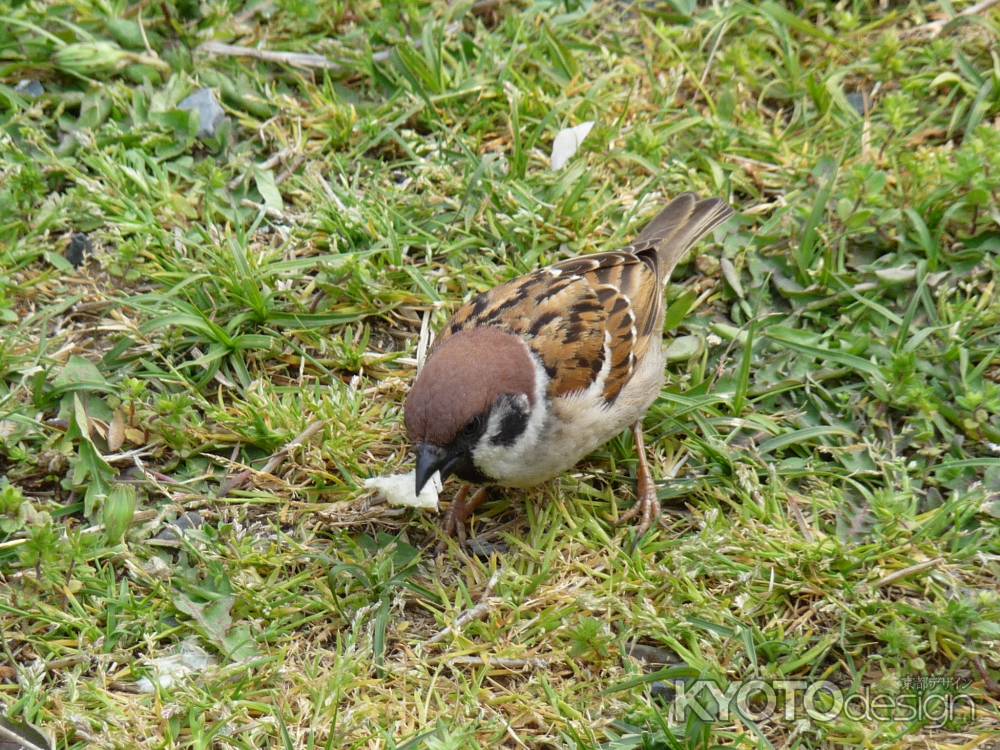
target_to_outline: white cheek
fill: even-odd
[[[545,398],[545,391],[548,379],[542,367],[533,357],[536,368],[536,375],[534,407],[531,409],[527,396],[521,396],[523,406],[528,415],[525,429],[511,445],[498,445],[491,442],[490,437],[498,435],[501,431],[501,422],[506,410],[498,409],[491,413],[487,429],[472,453],[475,465],[483,474],[502,484],[513,484],[532,463],[532,459],[544,430],[549,411]]]

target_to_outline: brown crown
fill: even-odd
[[[519,338],[495,328],[483,327],[456,333],[435,346],[410,391],[405,404],[405,426],[411,442],[447,446],[457,437],[465,426],[477,416],[488,411],[499,396],[506,394],[524,394],[534,402],[534,368],[527,347]]]

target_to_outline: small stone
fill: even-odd
[[[681,663],[679,657],[673,652],[663,648],[656,646],[638,643],[633,643],[629,649],[629,655],[636,659],[647,664],[659,666],[674,665]]]
[[[721,264],[719,259],[709,254],[702,254],[695,257],[694,262],[696,269],[703,275],[711,277],[716,277],[720,274]]]
[[[171,573],[171,569],[167,562],[155,555],[148,558],[142,565],[142,571],[147,575],[158,580],[169,580]]]
[[[672,702],[676,696],[676,688],[672,682],[657,681],[652,683],[650,689],[651,697],[667,703]]]
[[[203,525],[204,520],[200,513],[196,511],[190,511],[184,513],[171,524],[181,531],[185,531],[194,528],[199,528]]]
[[[199,116],[199,127],[197,135],[202,138],[214,136],[225,119],[225,112],[216,99],[212,89],[204,88],[198,90],[186,98],[178,105],[178,109],[186,111],[196,111]]]
[[[169,524],[152,539],[151,543],[163,546],[179,546],[181,537],[189,530],[200,528],[204,522],[203,518],[196,510],[184,513],[175,520]]]
[[[42,95],[45,91],[43,86],[39,81],[32,79],[21,79],[14,88],[16,94],[30,98],[36,98]]]
[[[858,113],[863,115],[865,112],[865,95],[861,92],[851,92],[846,94],[846,98],[848,102]]]
[[[87,257],[93,252],[93,244],[86,233],[77,232],[72,235],[69,245],[65,253],[65,257],[71,264],[75,268],[79,268]]]

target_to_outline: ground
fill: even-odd
[[[33,725],[63,748],[878,748],[1000,747],[1000,297],[1000,11],[963,2],[476,2],[141,1],[0,3],[0,544],[0,748]],[[695,252],[668,286],[668,384],[644,424],[667,523],[641,540],[613,522],[634,502],[635,452],[624,434],[563,478],[531,491],[497,491],[473,520],[471,549],[442,539],[436,514],[380,505],[363,486],[364,478],[411,468],[400,412],[424,329],[436,330],[463,298],[550,261],[620,246],[670,197],[684,191],[727,198],[739,215]],[[769,716],[763,687],[741,705],[712,705],[709,688],[734,691],[751,680],[828,683],[807,713],[801,695]],[[594,121],[578,152],[557,172],[549,162],[557,132]],[[888,712],[834,710],[837,694],[894,700]],[[200,88],[223,105],[224,121],[177,106]],[[955,709],[930,715],[927,698]],[[700,685],[699,704],[676,700]]]

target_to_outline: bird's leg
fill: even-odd
[[[646,454],[641,420],[634,423],[632,430],[639,464],[637,475],[637,500],[634,506],[621,516],[618,521],[619,525],[626,523],[641,514],[641,520],[637,528],[637,539],[642,537],[659,517],[661,510],[656,490],[649,467]]]
[[[466,537],[465,524],[471,515],[485,500],[487,496],[487,487],[480,487],[472,497],[467,499],[472,485],[464,484],[453,501],[444,522],[443,531],[450,536],[457,536],[460,544],[464,545]]]

